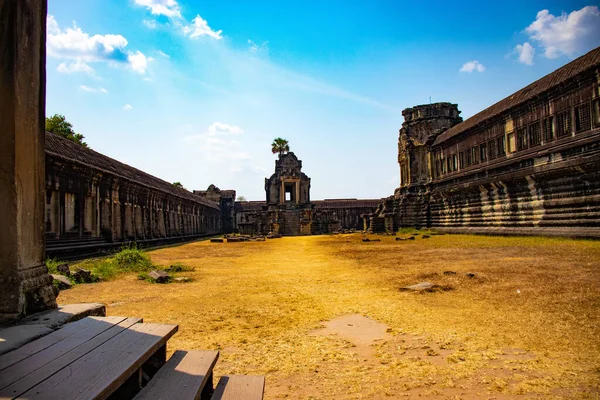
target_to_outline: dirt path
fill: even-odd
[[[251,243],[213,244],[201,242],[151,252],[153,261],[166,266],[179,261],[196,269],[188,274],[195,282],[183,284],[152,285],[130,276],[111,282],[79,286],[60,295],[60,302],[101,301],[109,304],[108,314],[140,316],[149,322],[179,323],[180,331],[170,342],[170,350],[216,348],[222,352],[216,373],[266,374],[267,382],[266,399],[443,398],[598,398],[600,364],[597,337],[599,293],[593,282],[599,282],[600,246],[577,241],[520,242],[502,238],[485,240],[469,237],[436,237],[403,243],[384,236],[382,242],[363,244],[358,235],[333,237],[298,237]],[[419,294],[398,292],[398,287],[427,280],[453,288],[447,292]],[[546,259],[554,266],[542,271],[533,267]],[[557,294],[558,286],[571,291],[567,299]],[[568,315],[555,312],[569,304]],[[575,275],[573,264],[580,268]]]

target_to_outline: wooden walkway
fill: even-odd
[[[212,370],[218,358],[217,351],[176,352],[166,364],[166,343],[178,330],[178,325],[152,324],[142,323],[140,318],[110,317],[88,317],[76,322],[70,323],[58,330],[11,352],[0,356],[0,399],[130,399],[139,393],[139,398],[166,399],[208,399],[213,393]],[[264,377],[251,377],[259,380],[247,388],[248,396],[238,397],[233,395],[228,398],[262,399]],[[225,377],[218,383],[223,386],[229,379],[233,379],[230,389],[231,394],[237,393],[236,387],[243,384],[248,377]],[[219,393],[215,393],[215,398],[222,398],[223,390],[219,389]]]

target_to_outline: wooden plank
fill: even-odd
[[[4,388],[36,370],[51,362],[57,358],[79,346],[105,331],[122,322],[126,318],[122,317],[109,317],[103,321],[93,321],[80,331],[61,341],[11,366],[0,374],[0,389]]]
[[[15,382],[8,386],[0,390],[0,399],[11,399],[20,395],[51,376],[78,359],[90,352],[126,329],[140,321],[140,318],[128,318],[116,325],[115,325],[77,347],[63,354]]]
[[[263,400],[265,381],[264,376],[228,375],[230,376],[223,376],[219,381],[211,400]]]
[[[37,399],[67,399],[72,400],[105,399],[138,370],[147,359],[170,339],[178,329],[178,325],[148,324],[135,324],[112,338],[59,371],[44,381],[22,394],[19,398],[32,400]]]
[[[97,326],[106,323],[112,324],[110,326],[106,325],[106,329],[123,321],[126,317],[87,317],[77,321],[69,323],[58,330],[14,350],[9,353],[4,354],[0,356],[0,371],[43,350],[87,329],[91,326]]]
[[[172,400],[181,399],[189,400],[198,398],[202,390],[212,376],[212,371],[217,361],[219,355],[219,351],[185,351],[177,350],[168,361],[156,374],[150,381],[148,385],[135,397],[135,400]]]

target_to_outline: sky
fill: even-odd
[[[92,149],[170,182],[180,182],[189,190],[202,190],[213,184],[222,189],[232,189],[249,200],[265,200],[264,179],[273,173],[276,156],[271,153],[271,143],[276,136],[288,139],[291,149],[303,162],[303,170],[311,179],[311,199],[354,198],[381,198],[391,195],[399,184],[397,144],[403,109],[428,102],[456,102],[465,119],[600,45],[600,12],[596,3],[573,1],[512,1],[482,2],[342,0],[313,1],[145,0],[49,0],[47,27],[47,115],[64,114]]]

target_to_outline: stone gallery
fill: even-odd
[[[393,196],[385,199],[376,212],[365,216],[365,228],[373,232],[392,231],[402,227],[430,227],[450,232],[552,235],[600,238],[600,47],[584,55],[464,121],[456,104],[440,103],[416,106],[402,111],[405,119],[399,134],[398,149],[401,183]]]

